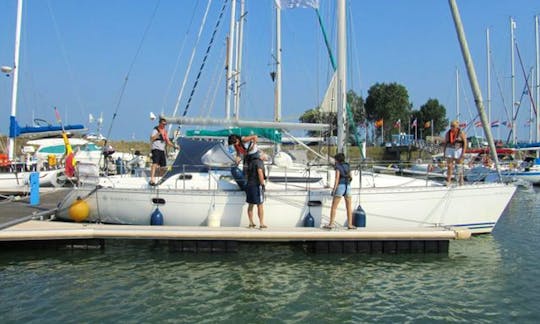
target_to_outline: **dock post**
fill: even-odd
[[[40,200],[39,191],[39,172],[31,172],[30,175],[29,179],[30,191],[30,205],[34,206],[39,205]]]

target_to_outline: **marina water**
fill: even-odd
[[[538,259],[540,251],[540,189],[519,189],[491,235],[481,235],[466,241],[451,241],[448,255],[403,254],[399,255],[306,254],[301,248],[288,245],[240,245],[238,253],[197,254],[172,252],[165,247],[144,241],[120,242],[108,241],[105,250],[26,250],[0,251],[0,313],[2,323],[155,322],[212,323],[219,322],[251,323],[262,322],[310,323],[341,322],[496,322],[537,323],[540,319],[540,269]]]

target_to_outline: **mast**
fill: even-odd
[[[346,11],[345,0],[337,0],[337,7],[338,39],[338,67],[337,82],[338,86],[337,107],[337,152],[342,153],[346,153],[345,146],[346,135],[345,131],[347,126],[346,111],[346,73],[347,65],[346,58],[347,60],[346,33]]]
[[[473,62],[465,35],[459,12],[455,0],[449,0],[450,5],[460,45],[470,82],[478,112],[483,125],[484,130],[490,149],[491,157],[494,162],[500,179],[502,179],[495,146],[492,135],[490,125],[487,124],[488,120],[484,108],[482,96],[478,82]]]
[[[9,137],[8,152],[8,158],[11,162],[14,158],[15,146],[15,133],[14,129],[16,121],[15,119],[16,115],[17,102],[18,86],[19,56],[21,28],[22,24],[22,18],[23,0],[18,0],[17,10],[16,31],[15,38],[14,61],[13,69],[12,74],[13,78],[12,93],[11,104],[10,127]]]
[[[235,14],[236,4],[236,0],[231,0],[231,13],[230,28],[228,40],[226,71],[226,84],[225,101],[226,119],[230,119],[231,109],[231,100],[230,96],[232,88],[232,84],[233,54],[234,46],[235,24],[235,20],[236,12]]]
[[[540,102],[540,37],[539,33],[540,33],[538,22],[539,16],[537,15],[534,20],[534,32],[536,40],[536,142],[540,142],[540,108],[537,106]],[[540,157],[540,150],[536,150],[536,157]]]
[[[281,63],[282,59],[281,36],[281,8],[276,5],[276,63],[274,97],[274,122],[281,122],[282,116],[281,117],[282,95],[282,68]],[[276,152],[279,152],[281,149],[279,142],[276,145]]]
[[[245,14],[245,0],[240,0],[240,14],[237,31],[237,47],[236,64],[234,78],[234,115],[237,120],[239,118],[240,104],[240,88],[242,84],[241,79],[241,67],[242,63],[243,43],[243,33]]]
[[[517,140],[516,129],[516,119],[515,112],[516,108],[515,87],[515,75],[514,52],[514,45],[515,41],[514,30],[516,26],[515,22],[511,16],[510,18],[511,40],[511,75],[512,97],[512,114],[511,118],[512,128],[512,144],[516,144]]]
[[[490,124],[490,128],[491,126],[492,116],[492,112],[491,85],[491,59],[490,38],[490,30],[488,27],[486,30],[486,51],[487,73],[487,77],[486,75],[487,80],[486,85],[487,83],[487,96],[488,116],[488,120]]]

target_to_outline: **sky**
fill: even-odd
[[[65,123],[84,124],[91,131],[97,131],[97,122],[89,123],[88,115],[103,116],[102,134],[113,140],[148,140],[155,121],[150,120],[149,113],[172,115],[179,96],[178,113],[191,117],[224,118],[226,37],[230,23],[230,0],[226,6],[207,55],[207,50],[223,6],[223,0],[211,0],[205,24],[202,20],[209,2],[190,0],[26,0],[24,4],[20,53],[17,119],[21,125],[30,125],[35,117],[55,123],[54,106],[58,109]],[[398,83],[406,87],[414,110],[418,109],[430,98],[437,99],[446,109],[448,119],[456,119],[459,97],[460,121],[470,121],[477,115],[448,2],[443,0],[348,0],[348,88],[365,98],[370,87],[377,83]],[[540,0],[457,0],[484,99],[487,104],[487,76],[486,29],[490,28],[492,120],[506,121],[512,97],[510,16],[516,21],[515,36],[526,74],[536,63],[534,16],[540,14]],[[331,68],[314,9],[289,9],[282,12],[283,121],[296,121],[306,111],[319,105],[329,81]],[[274,69],[275,17],[274,0],[246,0],[247,15],[244,28],[242,66],[242,92],[240,102],[240,118],[248,120],[273,120],[274,85],[269,75]],[[0,66],[13,66],[17,0],[1,0],[0,8]],[[515,68],[516,101],[521,99],[518,118],[518,138],[528,140],[530,131],[525,125],[530,116],[531,102],[526,96],[520,99],[526,80],[516,53]],[[8,134],[11,106],[12,76],[0,76],[0,133]],[[320,0],[320,12],[335,54],[335,1]],[[494,131],[495,138],[507,138],[507,129],[500,127]],[[456,94],[456,69],[460,76],[460,91]],[[482,134],[479,127],[466,130],[470,134]],[[200,76],[193,91],[198,72]],[[191,70],[187,72],[192,57]]]

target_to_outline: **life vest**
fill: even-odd
[[[339,164],[341,163],[336,164],[336,169],[339,171],[340,177],[339,183],[344,184],[349,184],[352,180],[352,176],[350,170],[350,166],[347,162]]]
[[[168,137],[167,131],[164,129],[163,128],[164,137],[163,135],[160,131],[158,126],[155,126],[154,129],[161,135],[160,138],[153,140],[156,141],[160,141],[165,142],[167,137]]]
[[[455,132],[455,136],[454,137],[454,132],[451,131],[453,130],[449,130],[446,135],[446,143],[452,145],[452,146],[456,146],[456,144],[461,144],[459,145],[463,146],[464,142],[461,138],[461,129],[458,128],[457,132]]]

